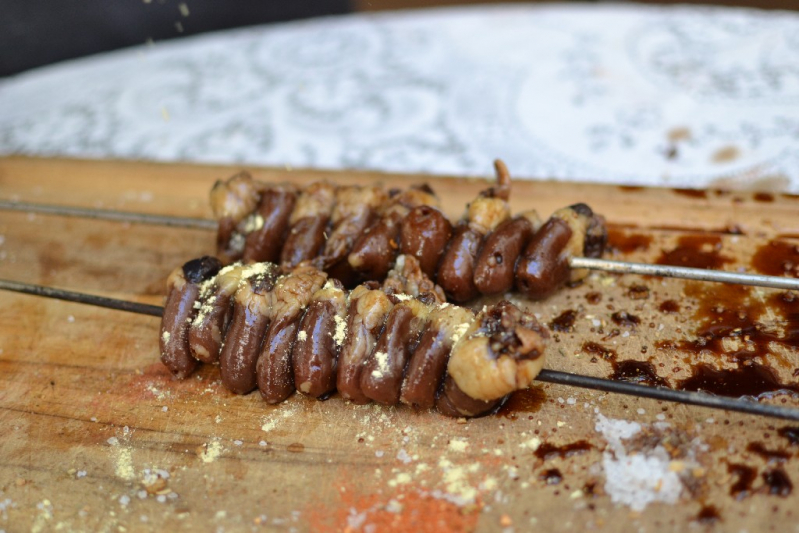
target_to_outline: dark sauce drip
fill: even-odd
[[[736,479],[730,489],[730,495],[737,500],[741,500],[752,494],[752,487],[756,477],[757,471],[752,467],[740,464],[728,464],[728,472]]]
[[[557,485],[563,480],[563,476],[559,469],[549,469],[542,472],[539,477],[543,481],[548,485]]]
[[[514,392],[503,406],[499,409],[498,414],[514,420],[519,416],[519,413],[533,413],[538,412],[547,398],[543,389],[536,387],[525,389]]]
[[[720,236],[710,235],[685,235],[679,238],[677,247],[669,251],[663,251],[657,262],[658,264],[707,269],[719,269],[725,264],[731,262],[731,258],[721,254],[722,242]]]
[[[581,454],[593,449],[593,446],[588,442],[584,440],[580,440],[572,443],[556,446],[549,443],[544,443],[540,445],[538,449],[534,452],[535,456],[542,460],[546,461],[558,458],[566,458]]]
[[[658,376],[652,363],[644,361],[626,360],[612,363],[614,371],[610,378],[614,380],[654,386],[668,386],[667,382],[662,378]]]
[[[616,229],[610,229],[608,233],[608,245],[610,249],[620,253],[627,254],[637,251],[644,251],[648,250],[653,240],[651,235],[635,233],[629,233]]]
[[[760,192],[761,193],[755,193],[752,198],[756,201],[761,202],[774,202],[775,199],[773,194]]]
[[[759,247],[753,256],[751,261],[751,265],[753,269],[762,274],[777,276],[786,276],[799,277],[799,246],[783,241],[777,240],[773,240]]]
[[[551,330],[556,331],[565,332],[572,331],[578,313],[574,310],[566,310],[550,322],[549,326]]]
[[[789,496],[792,492],[793,486],[791,480],[783,469],[777,468],[763,473],[762,476],[766,487],[764,487],[768,494],[784,497]]]
[[[679,303],[674,300],[667,300],[663,302],[659,305],[659,310],[664,313],[677,313],[680,311],[680,307]]]
[[[640,324],[640,318],[634,315],[630,314],[625,311],[619,311],[612,314],[611,318],[613,322],[620,326],[630,327],[633,328]]]
[[[768,398],[776,394],[788,392],[799,393],[799,386],[780,383],[773,370],[769,367],[753,363],[748,365],[733,369],[717,370],[705,364],[700,364],[694,367],[692,375],[678,384],[679,389],[691,391],[702,391],[721,396],[739,397]]]
[[[673,192],[679,195],[694,198],[707,198],[707,192],[704,190],[691,189],[683,188],[674,188]]]
[[[778,430],[778,434],[783,437],[786,438],[791,446],[799,446],[799,427],[783,427]]]
[[[709,505],[704,505],[700,510],[696,518],[697,521],[702,524],[713,524],[721,520],[721,517],[719,511],[715,506]]]
[[[625,185],[619,185],[618,188],[623,192],[629,192],[627,193],[640,191],[644,189],[645,188],[641,186]]]
[[[768,461],[775,461],[782,462],[791,457],[791,454],[782,450],[771,450],[766,448],[762,443],[753,442],[748,444],[747,451],[759,455]]]

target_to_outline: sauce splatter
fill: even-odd
[[[721,518],[719,511],[715,506],[710,505],[706,505],[701,508],[696,518],[699,523],[706,524],[712,524],[722,519]]]
[[[619,311],[612,314],[611,317],[612,321],[618,325],[621,326],[633,328],[640,324],[640,318],[625,311]]]
[[[752,487],[757,473],[755,469],[749,466],[740,464],[728,464],[728,472],[736,479],[730,489],[730,495],[739,501],[747,497],[752,494]]]
[[[706,269],[719,269],[725,264],[732,262],[731,258],[721,254],[722,246],[721,237],[714,235],[703,235],[684,235],[679,238],[677,247],[668,251],[663,251],[657,262],[658,264]]]
[[[567,332],[572,331],[578,313],[574,310],[566,310],[557,317],[552,320],[549,325],[550,329],[554,331]]]
[[[563,476],[559,469],[548,469],[541,473],[539,477],[543,481],[548,485],[557,485],[563,480]]]
[[[557,458],[566,458],[585,453],[594,448],[590,443],[584,440],[574,442],[557,446],[550,443],[544,443],[539,446],[534,453],[536,457],[544,461],[548,461]]]
[[[768,461],[777,461],[781,462],[786,460],[792,455],[782,450],[771,450],[766,448],[762,443],[753,442],[748,444],[747,449],[750,453],[754,453],[762,457]]]
[[[499,410],[497,414],[516,420],[520,413],[534,413],[540,410],[547,397],[543,389],[539,387],[533,387],[526,389],[514,392],[505,404]]]
[[[667,382],[662,378],[658,376],[652,363],[644,361],[626,360],[613,363],[614,371],[610,379],[654,386],[668,386]]]
[[[783,497],[789,496],[792,492],[793,486],[791,481],[785,471],[780,468],[763,472],[762,476],[765,484],[765,488],[768,494]]]
[[[629,234],[623,231],[616,229],[610,229],[608,233],[608,244],[611,249],[624,254],[628,254],[637,251],[644,251],[648,250],[653,240],[652,235],[633,233]]]
[[[628,288],[627,295],[629,299],[636,300],[648,299],[650,291],[648,287],[644,285],[633,285]]]
[[[693,198],[706,198],[708,193],[704,190],[693,189],[681,188],[676,188],[672,191],[679,195],[688,197]]]
[[[596,305],[602,302],[602,295],[600,292],[594,291],[595,292],[590,292],[585,295],[586,301],[591,304]]]
[[[680,311],[680,307],[679,303],[674,300],[666,300],[660,304],[659,309],[661,312],[669,314],[673,313],[677,313]]]
[[[751,259],[751,265],[753,269],[762,274],[777,276],[786,276],[799,277],[799,246],[783,241],[777,240],[773,240],[759,247]]]
[[[774,202],[774,198],[775,199],[773,194],[769,193],[759,192],[761,193],[755,193],[752,198],[756,201],[769,203],[770,202]]]
[[[783,427],[778,430],[778,434],[783,437],[786,438],[791,446],[799,446],[799,427]]]
[[[769,367],[754,363],[740,368],[718,370],[705,364],[696,365],[691,376],[679,382],[679,389],[693,391],[702,391],[722,396],[739,397],[768,398],[780,393],[799,393],[799,386],[780,383],[773,370]]]
[[[598,343],[592,342],[587,342],[582,344],[581,348],[583,352],[596,356],[598,356],[605,360],[615,361],[617,354],[614,350],[608,348]]]

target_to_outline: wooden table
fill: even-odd
[[[776,469],[799,481],[798,448],[777,432],[788,424],[773,420],[546,385],[516,398],[506,414],[465,421],[403,408],[349,405],[335,397],[323,403],[296,395],[279,406],[267,406],[255,393],[241,398],[224,391],[214,366],[183,382],[173,381],[158,361],[157,319],[22,295],[0,294],[0,531],[262,530],[335,531],[481,531],[512,530],[575,531],[793,530],[798,491],[786,497],[764,493],[762,474]],[[0,213],[0,277],[161,304],[167,272],[190,257],[213,251],[214,234],[200,230],[174,229],[9,212]],[[748,265],[753,253],[771,238],[794,244],[799,233],[799,201],[794,197],[722,192],[694,192],[538,182],[516,182],[513,194],[514,211],[535,206],[544,216],[561,206],[585,200],[610,220],[617,258],[653,262],[688,232],[717,239],[730,269]],[[673,383],[687,375],[696,361],[673,345],[695,338],[695,313],[715,290],[680,281],[592,274],[586,282],[530,307],[546,323],[572,309],[575,326],[554,335],[547,367],[606,377],[612,373],[610,353],[591,354],[590,341],[618,353],[618,358],[652,362],[659,376]],[[234,172],[226,167],[0,158],[0,198],[208,218],[207,193],[214,180]],[[653,503],[640,512],[613,500],[620,489],[607,485],[608,470],[619,467],[620,450],[607,442],[615,432],[595,429],[605,419],[640,423],[639,435],[622,443],[628,458],[665,456],[668,471],[678,474],[682,488],[676,503]],[[424,177],[254,168],[260,179],[306,182],[322,178],[341,183],[379,182],[401,188]],[[454,218],[485,183],[451,178],[434,181],[446,212]],[[796,383],[797,352],[776,347],[773,367],[782,381]],[[751,493],[731,494],[741,476],[736,464],[752,467]],[[638,324],[614,324],[611,316],[622,310],[641,319]],[[766,306],[763,327],[780,328],[780,319]],[[749,302],[766,301],[774,291],[752,290]],[[666,300],[676,301],[680,314],[659,310]],[[757,444],[774,453],[769,461]]]

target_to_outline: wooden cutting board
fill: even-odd
[[[323,403],[296,395],[282,405],[268,406],[255,394],[240,398],[223,390],[215,367],[206,367],[186,382],[173,381],[158,361],[158,319],[2,292],[0,312],[0,531],[266,530],[329,531],[529,531],[649,531],[653,530],[788,531],[795,527],[799,489],[785,496],[784,476],[799,483],[799,448],[785,422],[548,385],[514,398],[503,414],[467,421],[401,408],[349,405],[335,397]],[[625,361],[637,361],[673,385],[691,375],[699,362],[735,369],[730,354],[752,340],[729,338],[720,343],[725,354],[690,348],[706,318],[726,306],[778,336],[793,322],[775,303],[778,292],[758,289],[736,293],[695,283],[598,274],[544,302],[527,305],[555,330],[547,367],[608,378]],[[582,201],[608,217],[615,249],[608,257],[651,262],[680,246],[690,261],[718,261],[726,269],[746,268],[770,240],[786,243],[782,254],[790,259],[799,234],[799,199],[793,196],[716,191],[698,192],[547,182],[515,182],[513,211],[534,207],[545,217],[558,207]],[[0,277],[160,304],[168,271],[192,257],[213,251],[214,235],[209,232],[0,211]],[[10,158],[0,159],[0,199],[210,218],[206,195],[213,182],[236,171],[230,167]],[[251,169],[260,180],[307,182],[325,178],[342,184],[380,182],[392,188],[430,180],[453,219],[486,183],[480,180],[281,169]],[[795,386],[799,355],[790,345],[766,342],[766,353],[749,361],[768,368],[780,382]],[[771,401],[799,407],[799,400],[782,395]]]

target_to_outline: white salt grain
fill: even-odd
[[[606,476],[605,489],[613,502],[628,505],[634,511],[643,511],[648,504],[655,502],[676,503],[682,492],[682,484],[677,474],[670,470],[670,458],[663,446],[658,446],[651,450],[628,455],[623,441],[630,439],[641,431],[641,425],[636,422],[609,419],[599,414],[595,428],[607,441],[609,445],[603,455],[602,463]]]

